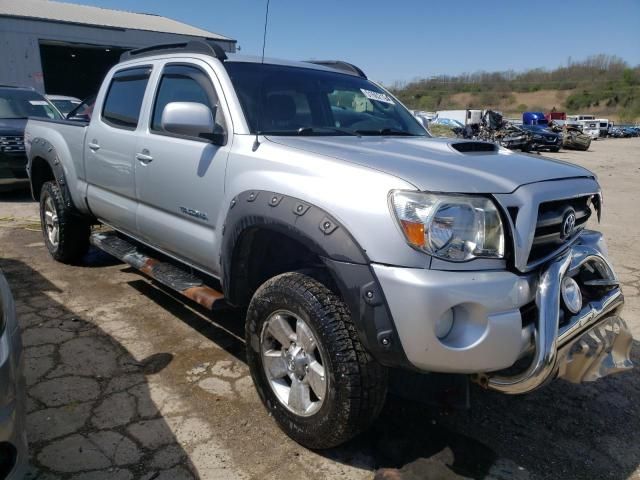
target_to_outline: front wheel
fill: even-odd
[[[51,255],[57,261],[70,264],[79,261],[88,250],[89,246],[90,225],[72,211],[72,208],[66,205],[57,182],[49,181],[42,186],[40,198],[40,208],[41,226],[45,244]]]
[[[297,442],[309,448],[320,449],[333,447],[345,442],[365,429],[376,419],[385,402],[388,372],[363,349],[345,303],[320,282],[304,274],[295,272],[280,275],[265,282],[253,296],[247,314],[246,330],[247,358],[255,386],[264,405],[284,431]]]

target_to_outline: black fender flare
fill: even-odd
[[[221,256],[221,283],[226,296],[233,305],[236,295],[234,283],[234,262],[238,261],[236,248],[246,232],[258,229],[267,229],[283,234],[300,243],[322,260],[350,311],[361,341],[367,350],[383,365],[410,367],[403,350],[385,298],[366,252],[349,232],[337,219],[321,208],[299,199],[274,192],[254,190],[243,192],[232,199],[222,231]]]
[[[37,137],[32,140],[30,151],[28,166],[28,172],[32,196],[37,201],[41,200],[37,196],[34,188],[33,163],[32,159],[39,158],[45,161],[49,166],[56,182],[58,183],[64,202],[67,207],[74,207],[68,187],[63,166],[54,146],[44,138]]]

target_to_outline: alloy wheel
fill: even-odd
[[[271,388],[282,405],[298,416],[312,416],[322,407],[328,388],[322,349],[309,325],[298,315],[286,310],[278,310],[270,315],[264,324],[261,336],[261,351],[263,367]]]

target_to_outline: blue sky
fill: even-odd
[[[432,75],[542,67],[552,68],[566,63],[569,57],[577,61],[596,53],[616,54],[633,65],[640,65],[640,0],[602,0],[472,1],[464,0],[432,2],[427,0],[370,1],[358,0],[271,0],[266,56],[290,59],[340,59],[352,62],[363,68],[370,78],[389,84]],[[71,0],[75,3],[163,15],[237,39],[243,54],[257,54],[261,51],[265,0]]]

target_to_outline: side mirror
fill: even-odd
[[[166,132],[193,137],[198,137],[207,139],[216,144],[224,144],[226,140],[226,135],[224,132],[220,133],[220,127],[217,127],[214,120],[216,112],[214,107],[213,111],[204,104],[192,102],[170,102],[164,108],[161,118],[161,126]]]
[[[66,120],[80,122],[89,122],[90,118],[86,115],[77,114],[75,115],[68,116],[67,115]]]

